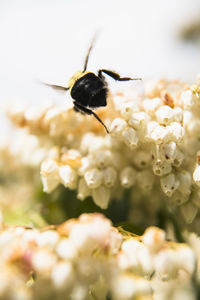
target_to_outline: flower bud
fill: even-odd
[[[81,200],[83,200],[89,196],[90,196],[91,192],[91,191],[88,186],[84,179],[85,178],[81,178],[79,181],[78,186],[78,193],[77,198]]]
[[[42,232],[38,234],[36,240],[37,244],[41,247],[48,246],[46,247],[51,247],[53,248],[55,246],[59,239],[59,236],[57,232],[52,230],[48,230],[43,232]]]
[[[183,121],[183,110],[179,107],[175,107],[173,110],[173,121],[178,122],[179,122],[179,123]]]
[[[129,148],[134,149],[136,148],[139,140],[136,132],[134,129],[129,127],[129,128],[122,132],[123,139],[125,143]]]
[[[161,98],[157,97],[156,98],[150,99],[145,99],[143,102],[143,107],[146,112],[151,115],[154,115],[155,111],[163,104]]]
[[[44,161],[41,166],[41,177],[43,185],[43,188],[44,192],[50,193],[51,192],[57,187],[60,182],[60,180],[58,172],[58,165],[53,159],[49,159],[45,161]]]
[[[172,165],[177,168],[179,168],[181,165],[185,157],[182,151],[177,147],[177,149],[175,157]]]
[[[97,205],[103,209],[106,209],[108,206],[111,194],[110,190],[102,185],[97,188],[92,190],[92,193],[93,199],[96,204]]]
[[[179,172],[177,176],[178,179],[180,183],[180,184],[178,189],[182,192],[181,193],[188,195],[190,195],[191,191],[192,179],[191,173],[187,171],[183,170],[184,171]]]
[[[182,193],[180,189],[179,191],[179,188],[178,188],[171,197],[171,199],[170,199],[172,203],[178,206],[182,205],[183,204],[189,200],[189,195],[187,194]]]
[[[77,185],[77,181],[78,177],[77,174],[74,169],[67,165],[66,165],[59,168],[59,173],[61,181],[65,187],[67,187],[71,189],[75,189]]]
[[[116,118],[116,120],[115,118],[111,124],[110,130],[111,134],[111,135],[116,136],[122,135],[121,134],[125,129],[127,126],[127,124],[125,120],[120,118]]]
[[[89,170],[85,173],[84,178],[88,186],[88,187],[93,189],[98,187],[102,184],[103,180],[103,176],[102,172],[97,169],[98,168],[94,168]]]
[[[193,204],[194,205],[198,208],[200,208],[200,189],[199,189],[195,191],[194,190],[191,196],[191,201]]]
[[[115,182],[116,182],[117,174],[116,170],[112,167],[107,167],[103,172],[104,183],[106,187],[110,188],[114,186]]]
[[[193,179],[197,186],[200,186],[200,165],[198,164],[197,163],[194,171],[193,174]]]
[[[144,141],[148,141],[146,142],[152,141],[151,135],[153,131],[154,131],[157,126],[159,126],[159,124],[155,121],[150,121],[147,123],[146,130],[144,137]]]
[[[157,126],[153,129],[153,130],[150,135],[150,139],[157,144],[161,144],[166,143],[169,141],[170,133],[169,126],[166,127],[159,125]]]
[[[181,142],[184,136],[185,132],[185,131],[181,124],[177,122],[173,122],[168,126],[167,127],[168,131],[169,130],[170,139],[177,142]]]
[[[183,215],[183,217],[187,224],[191,224],[196,216],[198,211],[198,208],[191,203],[189,202],[186,203],[180,207],[182,215]]]
[[[152,227],[147,228],[144,233],[142,237],[143,243],[151,250],[155,250],[155,251],[160,248],[164,244],[166,236],[165,232],[161,229],[152,226]]]
[[[148,191],[152,189],[154,182],[155,177],[150,170],[144,170],[140,172],[138,172],[137,177],[137,182],[140,187],[145,191]]]
[[[145,151],[141,150],[142,151],[137,151],[133,157],[133,161],[136,167],[141,168],[139,169],[146,168],[148,166],[151,160],[151,156],[150,152]]]
[[[165,161],[161,161],[159,160],[153,163],[153,170],[154,174],[158,176],[162,176],[167,174],[171,172],[172,170],[172,168],[170,164]]]
[[[62,261],[60,262],[54,266],[53,270],[51,275],[53,283],[56,287],[57,288],[65,288],[70,287],[70,286],[73,282],[75,273],[72,264],[69,262],[71,261]]]
[[[70,239],[64,238],[57,244],[56,251],[60,258],[63,259],[71,259],[71,260],[76,258],[78,254],[77,250],[74,244]]]
[[[172,163],[174,160],[176,156],[177,146],[177,145],[174,141],[170,142],[166,144],[161,145],[161,150],[163,158],[169,163]]]
[[[164,176],[160,179],[161,187],[164,193],[169,197],[173,196],[172,195],[179,186],[179,181],[178,181],[173,173],[169,173],[171,174]]]
[[[178,266],[177,262],[177,258],[176,251],[174,251],[171,249],[165,249],[161,251],[156,255],[154,260],[155,264],[155,269],[157,273],[158,273],[162,280],[167,280],[176,278],[177,274]]]
[[[177,256],[179,265],[180,268],[185,270],[188,274],[193,274],[193,273],[195,269],[195,256],[193,251],[189,247],[185,245],[181,245],[178,249],[178,254]]]
[[[170,123],[171,121],[172,123],[173,117],[173,110],[170,106],[166,105],[164,105],[160,107],[159,108],[156,112],[156,116],[157,120],[160,125],[166,125]]]
[[[136,170],[131,167],[126,167],[121,171],[120,176],[120,181],[122,186],[126,188],[129,188],[135,184],[136,180],[136,174],[137,174]]]
[[[193,108],[191,107],[193,107],[195,103],[194,98],[192,91],[188,89],[188,90],[182,92],[181,97],[180,95],[180,100],[182,104],[184,109],[189,110]]]
[[[141,127],[143,127],[149,120],[149,116],[144,112],[137,112],[133,113],[130,117],[130,118],[128,122],[129,125],[135,129],[141,129]]]
[[[88,156],[82,158],[81,162],[81,166],[78,171],[79,175],[84,175],[85,173],[85,172],[94,167],[95,163],[94,165],[94,160],[92,159],[92,155],[88,155]]]
[[[102,169],[109,165],[111,161],[112,157],[111,151],[107,150],[99,150],[101,151],[96,151],[94,154],[94,160],[98,168]]]

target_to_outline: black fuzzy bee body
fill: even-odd
[[[75,111],[87,114],[92,115],[102,124],[108,133],[109,132],[106,126],[98,116],[98,115],[94,113],[93,109],[100,107],[105,107],[107,104],[107,98],[108,90],[107,83],[103,74],[106,74],[114,79],[118,81],[139,80],[141,78],[120,77],[120,75],[115,72],[108,70],[104,69],[100,69],[97,75],[91,72],[86,71],[89,57],[91,50],[93,46],[93,42],[92,42],[87,54],[84,65],[83,71],[77,71],[68,82],[68,86],[66,87],[56,85],[46,84],[56,89],[63,90],[69,90],[70,93],[73,100],[74,107]]]
[[[94,74],[94,73],[89,72],[77,80],[71,90],[71,97],[79,104],[86,107],[95,108],[108,105],[106,100],[108,91],[107,85],[105,81]]]

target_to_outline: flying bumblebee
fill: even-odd
[[[94,38],[88,50],[85,60],[83,70],[78,71],[74,74],[69,81],[67,87],[51,84],[46,84],[53,88],[67,91],[68,89],[73,100],[74,108],[75,111],[80,112],[86,114],[93,115],[104,127],[107,133],[109,132],[106,126],[103,122],[93,110],[99,107],[107,106],[107,98],[108,90],[107,83],[103,74],[104,73],[118,81],[141,80],[141,78],[121,77],[115,72],[109,70],[103,69],[98,70],[97,76],[91,72],[87,71],[87,67],[90,54],[94,44]]]

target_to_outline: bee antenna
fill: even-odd
[[[97,35],[96,33],[92,40],[86,56],[84,64],[83,72],[85,72],[86,71],[89,58],[91,51],[94,45],[95,41],[97,37]]]

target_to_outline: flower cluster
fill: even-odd
[[[72,105],[68,98],[65,105],[47,104],[41,106],[25,108],[12,108],[7,112],[11,120],[20,127],[25,127],[30,135],[36,139],[36,144],[26,156],[32,164],[36,165],[43,161],[41,165],[41,176],[45,193],[51,193],[59,184],[63,184],[66,188],[77,190],[77,197],[82,200],[91,195],[97,205],[105,210],[112,198],[120,198],[125,189],[131,189],[132,215],[139,209],[141,212],[143,204],[138,209],[138,203],[142,203],[144,197],[148,198],[145,205],[154,219],[156,210],[167,204],[171,210],[178,211],[186,223],[191,224],[198,214],[200,203],[200,119],[199,82],[195,85],[189,86],[180,82],[161,80],[157,82],[146,84],[144,91],[138,88],[133,88],[114,94],[110,94],[108,98],[108,107],[98,110],[98,114],[110,130],[110,134],[106,134],[104,128],[93,117],[74,112]]]
[[[65,299],[84,300],[105,299],[108,295],[114,300],[147,299],[169,299],[178,299],[181,288],[185,292],[189,299],[194,299],[193,285],[191,280],[195,270],[195,256],[193,250],[187,245],[166,241],[164,231],[154,227],[148,228],[142,236],[133,236],[122,230],[113,227],[108,219],[99,214],[83,214],[77,219],[69,220],[60,225],[38,230],[26,227],[12,226],[6,226],[1,221],[0,240],[0,263],[1,267],[0,282],[0,299],[4,300],[21,299],[27,300],[38,299]],[[175,284],[179,284],[179,289],[172,289]],[[162,297],[159,296],[162,289]]]
[[[27,155],[26,150],[31,148],[31,143],[25,143],[31,141],[30,135],[25,136],[23,133],[19,132],[16,136],[11,139],[5,138],[0,137],[0,212],[5,213],[6,217],[5,218],[6,220],[12,217],[12,221],[19,216],[20,224],[24,224],[23,222],[26,217],[24,218],[23,212],[27,210],[32,204],[35,200],[33,200],[33,196],[35,192],[36,187],[40,185],[40,179],[34,174],[38,173],[38,170],[35,172]]]

